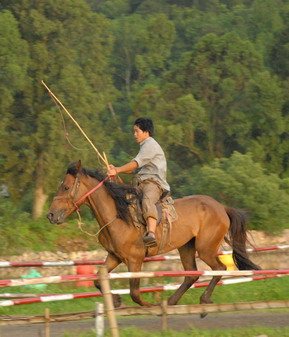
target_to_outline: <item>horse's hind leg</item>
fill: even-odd
[[[217,255],[217,251],[212,252],[212,251],[204,249],[204,251],[198,251],[199,255],[199,256],[206,264],[210,266],[212,270],[226,270],[226,266],[220,261]],[[200,298],[200,302],[201,304],[205,304],[212,303],[211,298],[211,296],[215,287],[222,277],[223,276],[214,276],[210,282],[208,286],[201,296]],[[202,318],[206,316],[208,314],[201,314]]]
[[[196,252],[195,247],[195,240],[194,238],[191,240],[183,246],[179,248],[178,248],[180,256],[184,269],[185,270],[197,270],[196,260],[195,255]],[[168,299],[168,303],[169,305],[173,305],[177,304],[180,299],[187,290],[197,281],[199,277],[197,276],[186,276],[182,284],[174,294]]]
[[[115,256],[109,253],[106,259],[105,264],[107,268],[108,272],[110,272],[118,266],[122,261],[120,260]],[[120,307],[122,303],[121,298],[119,294],[112,294],[114,306],[115,308]],[[95,287],[99,289],[102,293],[101,286],[99,280],[95,280],[94,283]]]

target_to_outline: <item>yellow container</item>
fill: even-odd
[[[220,255],[219,258],[221,262],[227,266],[227,270],[236,270],[236,265],[235,267],[234,261],[232,255],[233,254],[227,254],[223,255]]]

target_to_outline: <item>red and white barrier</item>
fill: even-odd
[[[166,277],[191,276],[241,276],[264,275],[285,275],[289,274],[289,269],[281,269],[277,270],[247,270],[225,271],[175,271],[135,272],[111,273],[108,274],[108,278],[112,280],[116,279],[139,278]],[[24,279],[0,280],[0,287],[11,287],[44,283],[48,284],[53,283],[59,283],[73,281],[78,281],[95,280],[99,279],[98,274],[88,274],[86,275],[69,275],[57,276],[43,277]]]
[[[101,292],[89,292],[85,293],[65,294],[41,294],[41,296],[37,297],[21,299],[17,299],[0,301],[0,306],[11,306],[27,304],[39,303],[56,301],[71,300],[75,299],[97,297],[102,296]],[[254,281],[261,280],[278,277],[278,275],[270,275],[268,276],[259,276],[240,278],[236,278],[224,280],[217,283],[217,285],[221,285],[241,283]],[[167,285],[151,287],[145,287],[140,289],[140,293],[157,292],[172,290],[175,290],[179,288],[180,284],[167,284]],[[120,289],[116,290],[112,290],[111,293],[122,295],[131,293],[129,289]],[[190,287],[192,288],[207,287],[210,282],[197,282]]]
[[[135,278],[142,278],[163,277],[167,277],[190,276],[240,276],[263,275],[267,275],[271,274],[280,275],[289,274],[289,269],[282,269],[278,270],[246,270],[224,271],[206,271],[208,270],[202,271],[162,271],[148,272],[132,272],[116,273],[112,273],[108,274],[108,278],[111,279]]]
[[[0,261],[0,268],[3,267],[55,267],[60,266],[94,265],[103,265],[105,261],[101,260],[67,260],[65,261],[29,261],[25,262],[9,261]],[[161,261],[178,260],[180,256],[176,255],[170,256],[164,256],[148,257],[144,259],[144,262],[150,262],[155,261],[153,262]],[[285,249],[289,248],[289,245],[277,245],[275,246],[270,246],[268,247],[247,249],[247,252],[252,252],[269,251],[281,249]],[[225,255],[232,254],[232,251],[222,251],[217,254],[220,255]]]
[[[42,277],[34,278],[22,279],[0,280],[0,287],[11,287],[27,285],[42,284],[46,284],[57,283],[73,281],[81,281],[94,280],[98,279],[98,275],[96,274],[87,274],[85,275],[70,275],[56,276]]]
[[[264,247],[256,248],[247,248],[246,251],[249,252],[254,252],[269,251],[282,249],[286,249],[289,248],[289,245],[277,245],[273,246]],[[220,255],[232,254],[232,251],[222,251],[217,254]]]
[[[67,260],[65,261],[28,261],[24,262],[12,261],[0,261],[0,267],[55,267],[59,266],[60,267],[64,266],[85,265],[103,265],[105,261],[101,260],[74,260],[76,261],[71,260]]]

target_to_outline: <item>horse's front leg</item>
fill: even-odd
[[[150,306],[154,305],[150,303],[143,300],[142,299],[140,295],[140,279],[138,278],[133,278],[129,280],[130,288],[130,295],[132,299],[135,303],[137,303],[142,306]],[[128,268],[129,272],[140,272],[141,270],[142,265],[143,261],[143,258],[139,259],[141,260],[135,261],[128,261]]]
[[[108,271],[108,273],[110,272],[118,266],[122,261],[114,255],[109,253],[105,261],[105,265]],[[114,307],[116,308],[121,306],[122,303],[121,298],[119,294],[112,294]],[[96,288],[97,288],[102,292],[101,286],[99,280],[95,280],[94,283]]]

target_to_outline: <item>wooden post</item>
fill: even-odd
[[[45,308],[45,337],[50,337],[50,310],[49,308]]]
[[[99,302],[97,302],[96,305],[95,319],[96,337],[103,337],[104,335],[104,307],[103,303]]]
[[[168,329],[167,314],[167,300],[163,300],[161,304],[162,312],[162,331],[164,331]]]
[[[101,287],[101,288],[104,298],[105,309],[109,323],[111,331],[112,337],[119,337],[119,332],[117,322],[115,315],[113,302],[112,295],[110,291],[110,284],[109,282],[107,270],[105,266],[101,266],[100,268],[99,266],[99,276]]]

